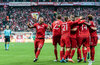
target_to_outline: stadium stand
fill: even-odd
[[[31,17],[30,13],[33,12],[40,12],[40,16],[43,16],[45,20],[45,23],[52,23],[55,19],[56,14],[61,14],[63,16],[68,15],[66,16],[70,16],[70,14],[77,15],[82,15],[86,17],[88,14],[91,14],[95,17],[94,20],[98,26],[98,22],[97,22],[100,17],[100,13],[98,12],[100,12],[100,8],[98,7],[56,7],[52,6],[54,7],[46,6],[38,6],[34,7],[10,7],[6,10],[2,7],[0,7],[0,16],[1,14],[0,19],[0,25],[1,23],[0,28],[1,26],[4,30],[4,26],[6,23],[10,23],[8,24],[10,25],[12,30],[15,31],[27,31],[28,29],[26,25],[27,22],[31,20],[35,22],[37,21]],[[7,15],[8,17],[9,15],[10,21],[5,20],[7,19]]]

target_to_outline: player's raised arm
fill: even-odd
[[[97,30],[97,28],[93,22],[92,22],[90,26],[91,29],[95,31]]]
[[[48,23],[48,25],[47,29],[51,31],[52,29],[51,25]]]
[[[95,27],[91,27],[92,30],[97,30],[97,28]]]
[[[79,20],[78,24],[83,24],[85,22],[85,18],[82,17],[84,16],[80,16],[80,22]]]
[[[34,26],[31,26],[29,22],[27,24],[28,28],[34,28]]]
[[[76,24],[80,24],[80,19],[81,21],[82,17],[81,15],[80,18],[76,19],[75,21],[71,22],[71,25]]]
[[[71,29],[71,31],[76,31],[77,29],[78,28],[75,28]]]
[[[83,23],[86,24],[88,26],[92,25],[86,22]]]
[[[78,23],[82,18],[82,16],[79,16],[81,17],[76,20],[73,22]]]

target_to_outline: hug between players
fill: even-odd
[[[77,50],[77,60],[78,62],[82,62],[82,60],[84,60],[84,63],[86,63],[86,59],[89,59],[89,57],[91,61],[94,62],[95,52],[95,47],[97,44],[98,38],[96,30],[97,30],[95,23],[93,21],[93,17],[92,15],[88,15],[87,17],[72,15],[68,17],[66,16],[64,16],[64,21],[62,21],[62,17],[61,15],[57,15],[56,17],[56,21],[55,21],[51,24],[53,25],[47,24],[44,23],[44,19],[43,17],[39,17],[39,19],[38,23],[36,23],[32,26],[28,21],[27,26],[30,28],[36,28],[36,37],[34,43],[34,47],[35,57],[34,61],[35,63],[38,59],[38,57],[42,48],[44,44],[45,36],[45,32],[47,28],[48,30],[52,31],[52,35],[53,35],[52,39],[53,43],[52,43],[54,47],[54,52],[56,59],[53,61],[57,62],[58,60],[57,46],[57,42],[59,44],[61,48],[60,51],[60,62],[63,63],[61,62],[67,63],[65,62],[70,62],[74,63],[74,61],[72,60],[75,53],[76,48]],[[83,57],[82,59],[82,55],[81,52],[83,53]],[[82,47],[82,51],[81,51],[81,47]]]

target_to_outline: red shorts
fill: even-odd
[[[61,47],[66,47],[64,46],[68,47],[66,48],[71,47],[70,38],[70,37],[61,36]]]
[[[76,38],[70,38],[71,42],[71,48],[77,48],[77,42]]]
[[[57,45],[57,42],[60,46],[60,42],[61,36],[53,36],[53,45]]]
[[[78,46],[81,47],[81,45],[85,46],[86,47],[90,46],[89,41],[89,37],[84,38],[80,37],[77,38],[78,44]]]
[[[42,48],[44,44],[44,39],[38,39],[36,38],[34,42],[34,44],[35,48],[39,48],[37,47]]]
[[[90,47],[91,46],[96,46],[98,42],[98,37],[91,37]]]

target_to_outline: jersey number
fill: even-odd
[[[83,29],[87,30],[87,26],[85,25],[86,26],[82,25],[82,30],[85,30]]]
[[[63,25],[63,31],[69,30],[68,29],[67,23]]]
[[[54,27],[54,29],[59,29],[58,25],[56,24]]]

